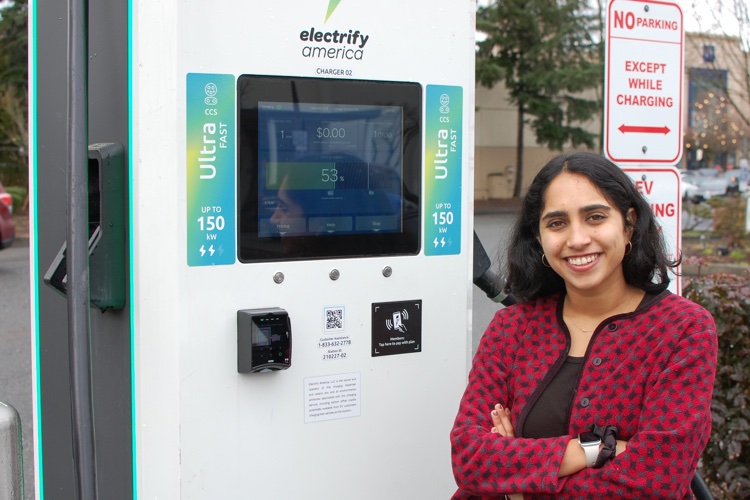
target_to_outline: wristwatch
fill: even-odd
[[[593,467],[599,454],[599,448],[602,442],[600,437],[592,432],[588,431],[579,434],[578,441],[584,451],[586,459],[587,467]]]

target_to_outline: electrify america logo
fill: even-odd
[[[313,27],[302,30],[299,35],[300,40],[305,43],[302,49],[303,57],[315,59],[362,60],[364,56],[365,47],[371,37],[356,29],[323,29]],[[328,21],[341,0],[329,0],[329,2],[324,24]]]

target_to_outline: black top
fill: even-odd
[[[572,397],[581,370],[583,366],[583,357],[568,356],[560,370],[541,395],[529,413],[525,421],[522,436],[528,438],[538,438],[564,436],[568,434],[568,419],[573,398]]]

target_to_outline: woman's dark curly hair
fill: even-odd
[[[564,291],[566,282],[552,269],[543,265],[541,259],[543,252],[541,245],[538,241],[541,213],[547,188],[556,176],[563,172],[582,175],[589,179],[609,202],[620,211],[626,228],[632,227],[632,249],[623,259],[623,269],[626,282],[650,293],[657,293],[666,289],[669,283],[668,268],[676,268],[680,261],[669,260],[662,234],[648,203],[637,190],[632,180],[617,166],[602,156],[586,152],[575,152],[560,155],[550,160],[535,177],[522,203],[522,207],[514,226],[509,247],[505,272],[506,279],[505,291],[521,300],[526,300]],[[630,208],[635,209],[636,221],[630,221],[626,216]]]

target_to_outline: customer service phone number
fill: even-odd
[[[351,345],[351,339],[342,339],[344,340],[322,341],[318,343],[318,348],[324,348],[335,347],[346,346]]]

